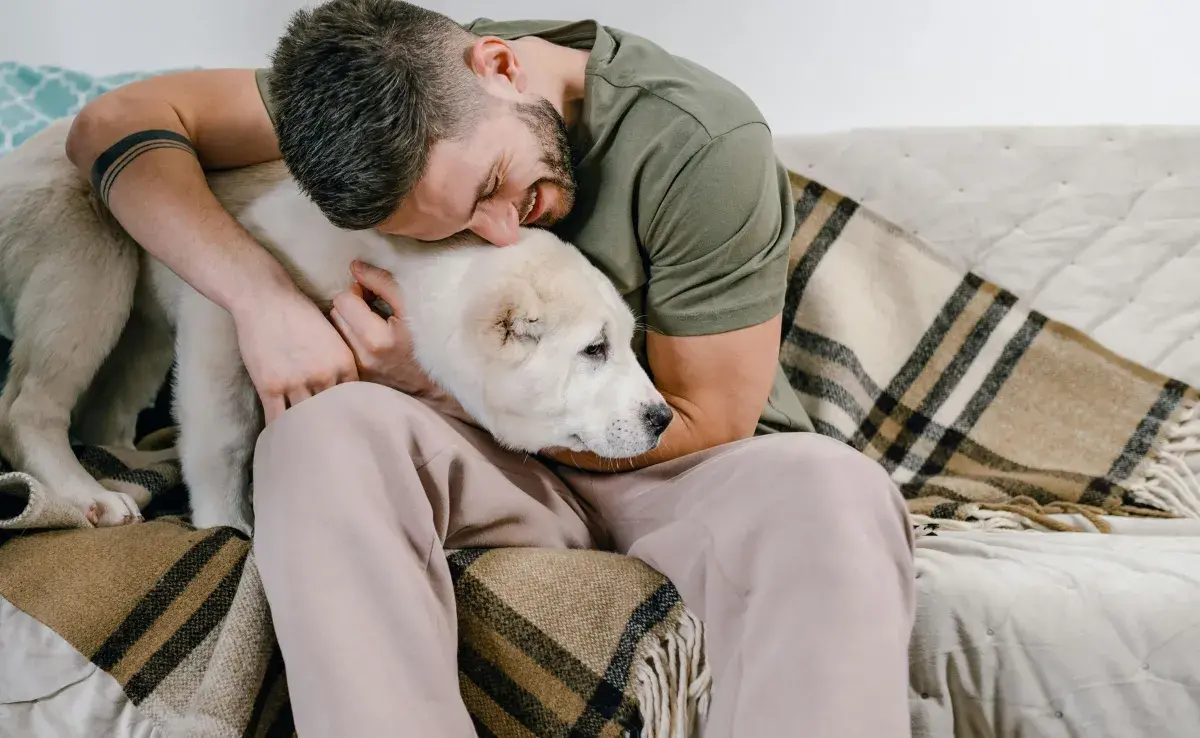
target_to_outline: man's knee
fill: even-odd
[[[814,497],[830,498],[840,502],[849,497],[869,504],[898,499],[898,490],[882,466],[846,444],[816,433],[781,433],[754,439],[744,453],[749,457],[745,462],[775,479],[770,489],[785,499],[812,502]]]
[[[344,487],[363,487],[388,474],[381,465],[397,466],[405,454],[413,450],[405,442],[421,405],[419,401],[383,386],[362,382],[335,386],[290,408],[267,427],[259,437],[253,458],[254,508],[281,505],[312,510],[314,514],[350,513],[371,497],[366,489],[355,489],[352,494],[340,494]],[[379,455],[381,444],[386,444],[394,453]],[[395,489],[393,497],[405,497]]]
[[[330,447],[326,440],[334,438],[343,440],[350,436],[369,433],[378,426],[376,419],[386,417],[389,424],[404,424],[411,413],[424,406],[417,400],[387,387],[369,382],[351,382],[332,387],[290,408],[264,429],[258,440],[258,451],[270,446],[307,447],[318,453]]]
[[[759,525],[793,532],[798,520],[809,520],[822,525],[844,528],[866,525],[876,527],[881,524],[899,530],[909,525],[902,496],[883,467],[851,447],[828,437],[813,433],[788,433],[755,438],[739,455],[735,463],[744,464],[748,473],[754,475],[754,484],[740,491],[740,495],[753,495],[756,499],[755,509],[762,518]]]

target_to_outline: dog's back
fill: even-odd
[[[78,284],[86,270],[88,278],[100,275],[112,296],[104,304],[120,310],[112,303],[126,300],[133,292],[125,288],[137,274],[138,248],[104,209],[95,206],[89,186],[66,157],[65,146],[70,120],[57,122],[30,138],[0,161],[0,334],[13,338],[22,319],[33,319],[28,315],[48,300],[56,304],[71,305],[70,295],[61,294],[64,285]]]

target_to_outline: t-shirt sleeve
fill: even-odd
[[[651,327],[673,336],[703,335],[733,331],[766,322],[782,310],[786,287],[787,255],[794,217],[790,207],[790,191],[786,173],[776,160],[770,131],[763,123],[751,123],[712,139],[693,155],[674,178],[643,240],[650,261],[646,300],[646,320]]]
[[[270,70],[266,68],[259,68],[255,70],[255,79],[261,97],[268,114],[273,124],[275,124],[275,112],[274,103],[270,92],[269,81]]]

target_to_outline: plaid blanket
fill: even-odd
[[[88,471],[108,484],[137,485],[154,498],[146,511],[153,519],[141,525],[95,529],[30,476],[0,470],[0,595],[60,635],[119,683],[128,699],[156,726],[189,737],[294,735],[284,673],[250,542],[234,529],[194,530],[179,514],[186,502],[172,449],[155,449],[163,436],[148,438],[141,452],[116,455],[100,447],[75,449]],[[598,551],[495,549],[456,551],[449,556],[458,601],[460,689],[480,736],[590,736],[610,738],[632,734],[685,738],[707,709],[709,679],[704,660],[703,631],[667,580],[636,559]]]
[[[1101,515],[1179,516],[1200,517],[1200,412],[1195,389],[1118,357],[1079,332],[1026,307],[1014,294],[975,275],[958,271],[920,242],[869,210],[814,181],[792,175],[798,225],[791,247],[780,361],[819,431],[848,443],[885,467],[906,497],[914,519],[944,527],[1073,529],[1047,513],[1080,513],[1101,531],[1111,530]]]
[[[1070,529],[1047,514],[1078,511],[1106,531],[1103,515],[1200,516],[1200,485],[1193,470],[1200,450],[1200,404],[1194,389],[1123,360],[1075,331],[1025,308],[1017,297],[977,276],[956,271],[914,239],[864,208],[813,181],[793,178],[798,226],[792,243],[780,358],[818,430],[859,449],[887,469],[906,496],[919,535],[950,527]],[[110,675],[153,722],[193,736],[292,735],[284,674],[249,543],[230,530],[194,531],[182,521],[179,476],[169,436],[152,436],[138,454],[79,448],[78,455],[97,478],[140,487],[153,499],[146,512],[157,519],[141,525],[95,531],[32,478],[0,469],[0,595],[48,625]],[[481,736],[691,736],[706,711],[711,687],[704,657],[703,631],[668,581],[635,560],[604,553],[510,549],[454,552],[450,558],[459,602],[461,691]]]

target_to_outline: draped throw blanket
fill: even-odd
[[[798,225],[791,247],[780,359],[819,432],[846,442],[885,467],[904,494],[915,519],[947,527],[1072,529],[1046,513],[1080,513],[1102,531],[1110,529],[1100,515],[1179,516],[1200,517],[1200,417],[1195,389],[1118,357],[1078,331],[1029,309],[1015,295],[975,274],[955,269],[918,240],[869,210],[814,181],[792,175]]]

